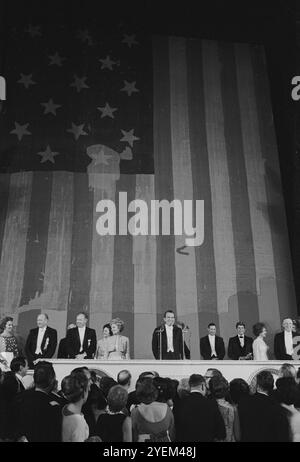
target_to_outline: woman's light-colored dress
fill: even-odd
[[[268,346],[265,342],[261,337],[257,337],[253,342],[253,346],[252,344],[253,350],[253,359],[257,361],[264,361],[268,360],[268,357],[267,352],[269,348]]]
[[[120,335],[115,335],[103,338],[98,341],[97,346],[97,353],[96,355],[97,359],[106,360],[119,360],[130,359],[129,343],[129,339],[127,337]]]

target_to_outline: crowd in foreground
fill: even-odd
[[[130,392],[131,386],[131,373],[127,370],[121,370],[115,380],[107,376],[99,377],[92,371],[85,367],[76,368],[62,380],[60,390],[52,363],[43,360],[37,363],[34,370],[33,382],[29,389],[25,389],[23,380],[28,368],[26,358],[19,357],[13,359],[10,371],[0,374],[0,441],[31,442],[168,442],[172,441],[181,442],[265,442],[300,441],[300,367],[297,372],[292,364],[283,364],[275,384],[272,372],[265,370],[258,372],[255,389],[250,389],[246,381],[238,377],[229,383],[218,369],[208,369],[205,375],[194,374],[179,381],[169,378],[160,377],[155,371],[141,373],[135,385],[135,390]]]

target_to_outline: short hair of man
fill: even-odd
[[[211,377],[223,377],[222,372],[215,368],[208,368],[205,374],[206,376],[207,372],[211,372],[212,373]]]
[[[212,327],[212,326],[216,327],[216,324],[213,322],[212,322],[208,324],[208,328]]]
[[[132,377],[130,372],[127,370],[123,370],[119,372],[117,377],[117,381],[119,385],[124,386],[130,385],[131,377]]]
[[[164,313],[163,317],[165,318],[168,312],[169,313],[170,313],[174,315],[175,318],[175,314],[174,311],[170,309],[171,310],[166,310]]]
[[[34,370],[34,374],[33,376],[36,389],[37,388],[48,391],[51,390],[55,383],[56,379],[55,371],[53,367],[52,363],[45,361],[40,361],[35,365]]]
[[[10,368],[12,372],[17,373],[19,372],[21,367],[26,367],[26,358],[23,357],[23,356],[20,356],[13,358],[10,364]]]
[[[264,371],[259,372],[257,376],[257,387],[266,392],[269,393],[273,390],[274,386],[274,379],[272,373],[269,371],[264,370]]]
[[[103,376],[100,381],[100,388],[102,392],[106,399],[107,399],[109,391],[113,386],[118,385],[116,381],[111,377],[107,376]]]
[[[111,412],[119,412],[123,409],[124,409],[127,403],[128,395],[127,391],[120,385],[114,385],[109,391],[107,398],[108,406]]]
[[[244,326],[242,327],[246,328],[245,323],[240,321],[239,320],[236,324],[236,329],[240,326]]]
[[[37,316],[43,315],[48,321],[49,319],[49,317],[47,313],[41,313]]]
[[[89,318],[87,312],[82,311],[80,312],[79,312],[76,314],[76,319],[77,317],[77,316],[82,315],[84,316],[87,321]]]
[[[189,384],[190,388],[194,388],[206,383],[205,380],[205,379],[202,375],[198,374],[192,374],[189,378]]]

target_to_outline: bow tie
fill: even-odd
[[[240,339],[243,339],[245,337],[243,336],[239,336]]]

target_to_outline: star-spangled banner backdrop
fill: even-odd
[[[190,326],[192,359],[199,359],[199,338],[204,335],[208,322],[215,322],[220,333],[225,339],[234,334],[235,323],[239,320],[245,321],[250,333],[253,324],[259,320],[265,322],[271,335],[279,330],[282,318],[296,314],[296,306],[286,222],[264,52],[262,46],[176,37],[148,36],[140,31],[129,30],[121,25],[110,32],[92,27],[78,27],[59,24],[11,25],[2,50],[1,70],[8,82],[7,100],[0,114],[0,313],[12,315],[21,335],[26,337],[40,311],[47,312],[60,337],[64,336],[67,323],[74,322],[76,313],[84,309],[90,315],[89,325],[95,328],[100,338],[103,324],[118,315],[126,322],[124,334],[130,337],[132,358],[153,358],[150,349],[152,329],[159,324],[166,309],[174,309],[178,319]],[[139,198],[149,202],[154,199],[204,200],[205,236],[202,246],[183,249],[185,236],[99,236],[96,232],[96,203],[104,198],[116,201],[121,190],[128,193],[128,201]]]

